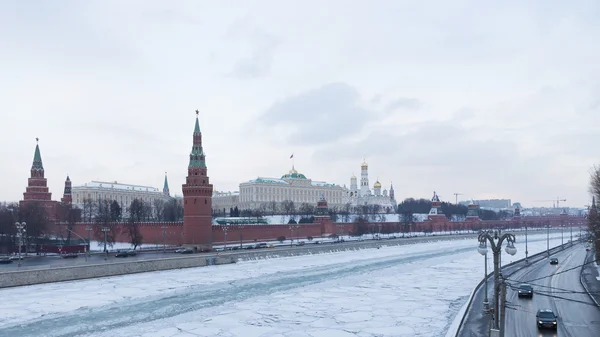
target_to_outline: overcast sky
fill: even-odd
[[[371,186],[377,178],[387,189],[392,181],[399,201],[407,197],[430,197],[435,189],[443,200],[454,201],[454,192],[462,193],[461,198],[508,198],[532,206],[552,206],[552,202],[533,202],[560,197],[573,207],[590,203],[587,188],[590,166],[600,163],[598,130],[600,123],[600,2],[596,0],[482,1],[402,1],[290,0],[256,1],[130,1],[33,1],[7,0],[0,2],[0,49],[1,177],[0,200],[19,201],[26,186],[37,137],[53,199],[60,199],[67,173],[75,186],[95,179],[161,187],[166,170],[172,191],[181,195],[192,143],[195,112],[198,108],[209,174],[216,191],[238,190],[238,183],[258,177],[278,177],[290,170],[293,152],[296,169],[313,179],[348,185],[351,174],[359,175],[363,156],[369,164]]]

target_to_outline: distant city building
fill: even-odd
[[[83,209],[84,199],[90,199],[94,202],[101,200],[113,200],[117,201],[125,213],[126,210],[134,199],[139,199],[149,203],[154,207],[155,200],[166,200],[170,199],[168,185],[166,175],[163,191],[153,187],[120,183],[116,181],[109,182],[103,181],[94,181],[77,186],[71,188],[71,196],[73,204]]]
[[[298,205],[305,203],[313,205],[324,196],[328,201],[330,205],[334,205],[340,207],[347,203],[347,190],[343,187],[335,184],[319,181],[313,181],[297,171],[293,166],[291,170],[280,178],[270,178],[260,177],[240,184],[238,200],[240,209],[254,209],[258,208],[263,204],[268,204],[272,202],[279,204],[289,200]],[[218,199],[233,200],[232,196],[224,195],[213,197],[213,202]]]
[[[489,199],[485,200],[472,200],[473,203],[477,204],[480,208],[485,209],[512,209],[513,207],[511,200],[512,199]],[[458,204],[467,205],[472,201],[462,201]]]
[[[361,166],[361,185],[359,189],[356,176],[352,176],[350,180],[350,188],[332,183],[311,180],[303,174],[298,172],[294,167],[280,178],[272,178],[260,177],[240,184],[239,192],[213,192],[213,211],[228,213],[231,208],[248,209],[255,209],[262,206],[270,210],[274,202],[278,207],[285,201],[293,201],[297,208],[300,204],[306,203],[313,205],[323,198],[327,201],[330,208],[344,208],[348,206],[353,207],[368,205],[379,205],[382,212],[395,211],[396,203],[394,190],[392,185],[389,190],[383,189],[380,182],[376,180],[372,191],[369,186],[368,166],[365,161]]]
[[[397,205],[393,185],[390,185],[389,196],[387,190],[382,188],[382,184],[377,180],[373,186],[373,192],[369,187],[369,182],[368,165],[365,160],[361,165],[361,174],[360,189],[358,185],[357,177],[353,175],[350,179],[350,189],[346,189],[348,203],[354,207],[368,205],[377,205],[381,207],[381,210],[386,212],[395,210]]]
[[[229,213],[230,209],[237,207],[240,203],[239,201],[240,197],[240,193],[238,191],[232,192],[224,192],[215,191],[213,194],[213,202],[212,206],[214,211],[225,211],[225,213]]]

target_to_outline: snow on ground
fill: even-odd
[[[23,336],[71,336],[80,335],[106,337],[121,336],[216,336],[220,337],[285,336],[442,336],[483,275],[483,258],[477,251],[477,242],[472,239],[461,240],[322,254],[242,262],[238,264],[130,275],[99,279],[30,286],[0,290],[4,304],[0,309],[0,335]],[[546,250],[546,235],[529,235],[529,254]],[[523,237],[518,235],[517,255],[513,257],[503,253],[503,264],[522,258],[525,250]],[[550,242],[553,247],[561,242],[560,234],[553,234]]]

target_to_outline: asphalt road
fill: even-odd
[[[105,262],[105,254],[93,253],[89,256],[87,262],[83,254],[80,255],[76,258],[63,258],[59,256],[31,256],[23,259],[21,267],[18,267],[18,263],[16,260],[10,264],[4,264],[0,265],[0,273],[5,272],[12,272],[22,270],[45,269],[60,267],[80,266],[90,264],[117,263],[132,261],[148,260],[186,256],[196,256],[200,255],[211,256],[216,256],[217,252],[199,253],[191,255],[183,255],[167,250],[164,254],[162,251],[140,252],[135,256],[120,258],[115,257],[116,251],[109,253]],[[433,239],[442,239],[447,240],[467,238],[474,238],[477,234],[462,234],[460,235],[443,235],[422,237],[406,238],[400,238],[389,240],[385,239],[381,240],[348,241],[341,243],[335,243],[336,246],[355,246],[378,242],[391,244],[395,242],[402,241],[406,243],[412,243],[424,241],[429,241]],[[268,248],[270,252],[293,250],[309,250],[313,247],[321,246],[308,243],[303,246],[295,246],[283,245],[272,248]],[[254,252],[262,252],[266,249],[252,250],[244,250],[226,251],[218,252],[221,256],[226,255],[251,254]],[[334,244],[332,243],[325,243],[328,245]]]
[[[89,264],[114,263],[119,263],[129,261],[149,260],[182,256],[181,255],[168,250],[165,254],[162,251],[140,252],[135,256],[120,258],[115,257],[116,251],[109,253],[106,262],[104,254],[92,253],[87,262],[83,255],[80,255],[76,258],[63,258],[59,256],[31,256],[22,260],[22,264],[19,268],[16,260],[10,264],[0,264],[0,273],[5,272],[12,272],[21,270],[46,269],[61,267],[77,266]],[[374,240],[356,241],[347,241],[343,243],[336,243],[336,245],[353,246],[363,245],[370,242],[377,242],[393,244],[395,242],[403,241],[407,243],[412,243],[424,241],[429,241],[433,239],[443,239],[476,238],[477,234],[457,234],[453,235],[420,236],[411,238],[398,238],[390,240],[386,239],[378,241]],[[300,249],[310,250],[311,247],[319,247],[308,242],[305,246],[294,246],[284,245],[269,249],[274,252]],[[220,252],[219,255],[229,255],[246,254],[258,251],[264,251],[264,249],[256,250],[245,250],[241,250]],[[217,255],[215,251],[207,253],[201,253],[202,255],[211,256]],[[545,231],[530,231],[531,234],[543,234]],[[551,230],[551,233],[556,233],[556,230]],[[568,240],[567,234],[564,241]],[[523,232],[515,232],[518,235]]]
[[[525,337],[534,336],[595,337],[600,336],[600,311],[593,303],[580,282],[580,271],[586,255],[584,246],[579,244],[552,255],[560,260],[558,265],[550,265],[547,258],[540,261],[510,276],[509,281],[511,286],[507,288],[507,306],[505,327],[506,331],[505,336]],[[536,313],[538,309],[552,309],[558,316],[558,331],[538,330],[536,323]],[[524,298],[519,299],[517,295],[517,288],[520,283],[531,283],[534,288],[534,294],[532,299]]]

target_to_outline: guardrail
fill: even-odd
[[[581,284],[586,292],[599,309],[600,308],[600,304],[596,299],[591,293],[584,280],[583,279],[583,273],[585,266],[586,265],[582,265],[580,272],[580,277],[579,279]],[[594,255],[592,254],[586,254],[586,258],[584,259],[584,263],[586,264],[591,262],[589,257]]]
[[[468,314],[472,304],[473,300],[486,280],[489,280],[490,276],[493,276],[493,271],[487,275],[488,277],[481,280],[475,288],[470,297],[467,305],[457,329],[456,333],[453,336],[458,337],[463,327],[466,318]],[[542,251],[544,252],[537,253],[528,257],[529,263],[535,263],[540,261],[543,259],[535,260],[543,255],[547,255],[549,251]],[[558,251],[562,251],[566,246],[570,246],[570,242],[554,247],[550,249],[550,255],[554,254]],[[510,263],[501,267],[501,269],[505,269],[514,265],[525,262],[525,258]],[[516,269],[510,273],[505,275],[505,279],[511,276],[517,272],[527,267],[529,265],[526,265]],[[577,245],[577,242],[573,243]]]

